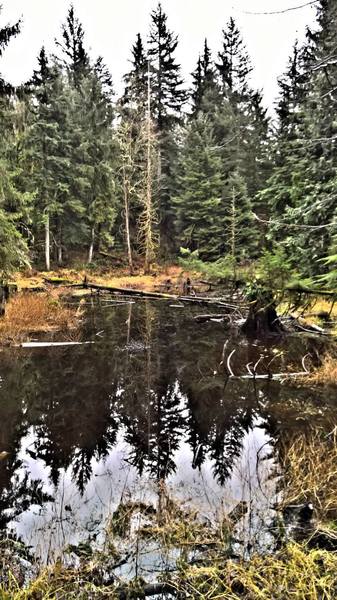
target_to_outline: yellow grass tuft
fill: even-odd
[[[305,381],[310,384],[319,385],[337,385],[337,361],[336,357],[332,356],[331,354],[327,354],[324,358],[321,366],[314,370],[314,372],[309,376],[305,378]]]
[[[30,335],[37,333],[55,331],[59,331],[63,333],[68,333],[75,328],[77,321],[77,311],[68,307],[62,306],[58,299],[45,293],[21,293],[11,298],[6,307],[5,315],[0,321],[0,342],[19,342],[29,339]]]
[[[283,501],[284,505],[301,503],[306,501],[314,504],[317,514],[323,521],[337,519],[337,427],[329,434],[324,434],[319,430],[314,430],[309,433],[301,433],[281,450],[282,460],[285,471],[285,484],[283,492]]]

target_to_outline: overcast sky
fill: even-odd
[[[255,68],[253,78],[255,86],[263,90],[266,104],[271,107],[277,93],[277,77],[284,71],[295,38],[303,39],[306,25],[313,25],[315,18],[314,6],[307,6],[298,10],[276,15],[251,15],[244,12],[280,10],[302,4],[305,0],[162,0],[162,5],[168,16],[169,27],[179,35],[180,42],[176,53],[186,78],[195,67],[197,58],[203,46],[203,41],[206,36],[214,56],[221,46],[221,32],[231,15],[237,21]],[[148,30],[151,10],[157,6],[157,0],[73,0],[75,10],[85,29],[87,46],[94,58],[101,54],[112,73],[116,92],[120,92],[122,75],[128,71],[131,47],[138,31],[146,38]],[[60,24],[64,22],[70,0],[2,0],[1,24],[23,17],[22,32],[16,39],[12,40],[1,61],[1,72],[13,85],[29,79],[36,62],[36,57],[43,43],[49,51],[54,49],[54,38],[60,34]]]

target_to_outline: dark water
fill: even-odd
[[[99,541],[108,516],[122,500],[156,501],[157,480],[165,480],[170,492],[186,506],[195,506],[205,518],[211,519],[227,512],[243,498],[254,508],[254,518],[242,523],[242,542],[259,542],[268,511],[277,500],[277,483],[282,473],[280,454],[283,440],[314,424],[329,428],[337,419],[337,399],[333,393],[329,395],[272,380],[256,381],[226,378],[221,362],[226,333],[221,323],[196,324],[192,316],[204,311],[198,307],[171,306],[165,301],[142,301],[121,303],[114,300],[94,300],[87,298],[83,338],[95,343],[69,347],[6,349],[0,353],[0,452],[8,451],[8,458],[0,462],[0,526],[2,530],[14,531],[44,560],[52,560],[64,545],[88,539]],[[315,339],[295,337],[284,341],[277,338],[259,346],[235,335],[227,343],[226,356],[236,348],[231,364],[234,374],[247,374],[246,364],[265,357],[258,366],[263,373],[271,359],[273,372],[302,371],[301,359],[308,351],[314,356],[319,348]]]

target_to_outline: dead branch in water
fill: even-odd
[[[226,365],[229,379],[240,379],[245,380],[250,379],[254,380],[258,379],[263,380],[271,379],[276,380],[283,380],[289,378],[307,376],[312,374],[307,368],[305,362],[306,359],[310,354],[305,355],[302,359],[302,363],[303,371],[298,372],[280,373],[273,373],[269,371],[269,367],[274,358],[270,361],[267,367],[268,369],[268,373],[257,374],[257,368],[265,356],[261,355],[252,368],[252,362],[246,364],[246,370],[248,371],[248,375],[235,375],[231,365],[231,359],[237,349],[233,349],[227,358]],[[225,356],[224,356],[227,343],[225,343],[223,350],[222,359],[220,365],[224,364],[225,360]]]

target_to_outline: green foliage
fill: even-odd
[[[322,284],[331,290],[337,290],[337,254],[334,253],[320,260],[324,267],[328,269],[328,271],[317,278],[317,283]],[[331,250],[335,251],[336,247],[334,245]]]
[[[221,254],[223,243],[223,223],[220,215],[222,199],[221,159],[217,150],[211,123],[204,115],[199,115],[191,123],[187,129],[185,141],[181,155],[180,174],[178,181],[180,195],[174,198],[174,203],[176,210],[176,227],[180,244],[193,250],[198,249],[201,258],[218,258]]]
[[[275,291],[283,291],[293,280],[298,278],[298,274],[293,268],[292,264],[283,246],[278,246],[272,251],[264,251],[264,252],[258,261],[256,267],[256,275],[259,280],[263,281],[266,286]]]
[[[6,214],[0,208],[0,279],[2,280],[7,279],[10,274],[17,269],[29,266],[28,255],[28,249],[27,245],[14,224]]]
[[[178,258],[179,265],[185,270],[191,272],[196,272],[204,275],[212,279],[226,279],[233,276],[233,259],[229,256],[219,259],[214,262],[205,262],[200,259],[199,256],[198,250],[192,252],[188,249],[180,247],[180,251],[181,257]]]

